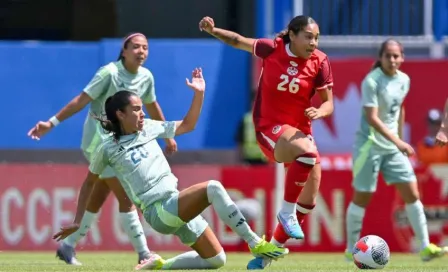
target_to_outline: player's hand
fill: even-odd
[[[170,155],[176,152],[177,152],[178,148],[177,150],[177,144],[175,140],[173,139],[167,139],[165,140],[166,144],[165,150],[168,155]]]
[[[200,68],[195,68],[192,72],[192,79],[191,83],[187,77],[186,80],[186,85],[188,86],[196,92],[204,92],[205,90],[205,81],[202,74],[202,69]]]
[[[34,140],[40,140],[41,137],[47,133],[53,128],[53,124],[49,121],[43,122],[44,121],[40,121],[28,132],[28,136],[32,138]]]
[[[57,233],[53,235],[53,239],[57,240],[58,241],[62,240],[74,233],[80,228],[79,224],[77,224],[73,223],[69,225],[64,227],[61,227],[61,230]]]
[[[443,146],[447,144],[448,142],[448,131],[441,128],[437,134],[436,137],[436,145]]]
[[[414,155],[415,153],[415,152],[412,146],[407,143],[403,141],[400,141],[397,145],[398,149],[402,152],[407,156],[410,157]]]
[[[320,110],[315,108],[316,107],[310,107],[305,110],[305,116],[306,116],[311,120],[315,120],[320,118],[323,117],[323,116]]]
[[[204,17],[199,23],[199,27],[200,31],[206,31],[207,33],[211,33],[214,27],[215,26],[214,21],[212,18],[207,16],[208,17]]]

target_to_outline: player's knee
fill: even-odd
[[[311,149],[307,150],[303,153],[298,156],[297,155],[296,161],[305,166],[309,168],[312,168],[316,164],[318,155],[316,154],[318,153]]]
[[[213,268],[217,269],[224,266],[226,263],[226,255],[224,250],[222,250],[219,254],[214,257],[205,260],[210,263]]]
[[[207,196],[209,203],[212,203],[215,196],[224,192],[225,192],[225,190],[223,186],[220,181],[214,180],[209,180],[207,186]]]

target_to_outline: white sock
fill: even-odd
[[[277,241],[274,237],[275,236],[272,236],[270,242],[272,244],[273,244],[278,247],[284,247],[284,244]]]
[[[221,267],[225,265],[226,261],[226,254],[223,250],[214,257],[206,259],[201,258],[196,251],[190,251],[176,256],[167,260],[166,261],[162,268],[164,270],[176,270],[199,269],[216,269]]]
[[[413,230],[414,234],[417,238],[420,244],[421,249],[425,248],[430,244],[426,217],[424,213],[424,209],[423,205],[420,200],[418,200],[411,204],[405,204],[405,210],[409,221]]]
[[[296,203],[291,203],[284,200],[283,199],[280,211],[280,213],[293,214],[297,213],[296,212]]]
[[[243,239],[248,243],[251,248],[252,248],[258,243],[262,240],[259,236],[252,231],[246,220],[236,205],[231,199],[227,192],[219,181],[211,180],[207,186],[207,194],[208,200],[214,208],[221,220]]]
[[[75,248],[77,243],[84,237],[85,237],[90,228],[91,224],[95,221],[97,217],[97,213],[92,213],[88,211],[85,211],[82,220],[80,224],[80,228],[74,233],[67,237],[63,240],[63,243],[72,247]]]
[[[140,222],[138,214],[136,210],[126,213],[120,213],[119,216],[122,226],[128,236],[131,243],[135,251],[140,254],[149,252],[146,239],[141,222]]]
[[[360,238],[360,236],[363,220],[365,213],[365,208],[358,206],[351,202],[350,203],[347,209],[346,220],[346,226],[347,246],[346,250],[347,250],[351,251],[353,248],[355,244]]]

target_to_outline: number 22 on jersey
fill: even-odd
[[[280,77],[281,82],[277,85],[277,90],[280,91],[286,91],[288,90],[289,92],[294,94],[298,92],[299,90],[299,85],[300,79],[293,77],[290,81],[290,77],[288,75],[284,74],[283,73]]]

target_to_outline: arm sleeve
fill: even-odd
[[[96,99],[104,93],[107,89],[110,83],[111,77],[110,71],[107,67],[103,67],[101,68],[100,68],[92,79],[89,83],[84,89],[83,91],[88,95],[94,100]]]
[[[89,166],[89,171],[93,173],[94,174],[100,175],[104,170],[108,164],[108,160],[105,154],[104,144],[100,144],[96,150],[93,154],[93,156]]]
[[[407,96],[409,92],[410,88],[410,78],[408,78],[404,87],[406,91],[406,96],[403,98],[402,107],[405,107],[407,99]]]
[[[270,39],[262,38],[263,39],[259,39],[255,40],[253,47],[253,55],[255,55],[255,56],[263,59],[268,57],[274,50],[275,48],[275,44],[274,40]]]
[[[144,104],[148,104],[152,103],[156,101],[155,86],[155,82],[152,73],[150,73],[149,76],[149,84],[147,89],[143,97],[142,96],[142,100]]]
[[[332,71],[330,63],[328,59],[328,57],[326,57],[322,62],[320,65],[315,81],[315,88],[317,91],[326,89],[328,87],[332,87],[333,85],[333,78]]]
[[[362,93],[362,105],[366,107],[378,107],[378,101],[376,88],[377,86],[376,82],[372,79],[370,78],[366,78],[362,83],[361,89]]]
[[[157,138],[173,138],[175,137],[176,127],[176,122],[174,121],[159,121],[150,119],[146,119],[147,124],[146,127],[146,132],[150,134],[155,134]]]

